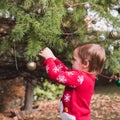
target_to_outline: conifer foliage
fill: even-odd
[[[105,47],[107,55],[107,59],[105,67],[105,72],[113,74],[118,74],[117,79],[119,78],[120,72],[120,0],[0,0],[0,63],[0,67],[12,61],[16,61],[12,63],[15,64],[17,70],[19,69],[17,65],[21,64],[19,60],[23,60],[26,61],[26,64],[32,61],[39,62],[38,52],[42,49],[47,46],[51,48],[57,56],[62,60],[62,59],[66,62],[70,62],[71,58],[72,50],[77,44],[87,42],[96,42],[103,45]],[[29,80],[26,88],[25,103],[24,110],[32,110],[32,102],[34,85],[33,87],[32,85],[35,81],[32,81],[37,74],[31,78],[31,74],[35,72],[31,72],[23,75]],[[28,68],[35,71],[36,66],[34,62],[32,62]],[[34,82],[31,84],[29,81]],[[31,68],[34,64],[34,68]],[[3,76],[0,72],[1,76]],[[1,62],[4,61],[4,63]]]
[[[63,57],[70,61],[69,56],[71,56],[71,49],[77,44],[85,42],[97,42],[103,45],[106,49],[107,57],[107,61],[105,67],[109,72],[115,73],[119,73],[120,69],[120,31],[120,0],[93,0],[95,1],[89,0],[32,0],[1,0],[0,3],[0,56],[8,55],[8,51],[13,57],[14,55],[16,59],[23,58],[28,61],[35,61],[39,60],[38,55],[39,51],[46,46],[50,47],[57,53]],[[109,28],[106,30],[106,25]],[[105,26],[103,24],[106,21]]]

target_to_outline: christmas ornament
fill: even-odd
[[[91,7],[89,3],[87,2],[86,1],[84,7],[87,9]]]
[[[36,69],[36,63],[32,61],[33,62],[28,62],[27,65],[27,69],[31,71],[32,71]]]
[[[115,38],[114,39],[118,37],[118,35],[117,31],[111,31],[109,34],[110,39],[111,38]]]
[[[96,20],[92,20],[92,24],[96,24]]]
[[[115,47],[111,45],[108,47],[108,51],[109,50],[111,54],[113,54],[114,48]]]
[[[120,79],[116,80],[116,85],[119,86],[120,86]]]
[[[5,18],[10,18],[10,14],[9,11],[6,11],[5,16]]]
[[[119,14],[117,10],[110,10],[110,14],[114,17],[118,17]]]
[[[67,11],[68,9],[68,13],[71,13],[69,14],[73,13],[73,9],[70,5],[70,7],[68,7]]]
[[[15,16],[12,16],[11,19],[13,21],[15,21]]]
[[[3,33],[4,32],[4,28],[0,28],[0,33]]]
[[[99,37],[99,39],[103,41],[104,39],[105,41],[105,37],[104,34],[101,34]]]

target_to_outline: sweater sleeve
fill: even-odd
[[[54,60],[55,64],[56,64],[58,69],[60,70],[64,70],[62,71],[67,70],[68,70],[67,66],[66,66],[57,58],[58,59]]]
[[[55,62],[52,58],[48,58],[45,62],[46,66],[46,71],[49,77],[50,78],[54,81],[61,84],[66,85],[64,86],[76,87],[80,85],[82,85],[82,84],[84,81],[84,77],[82,73],[82,72],[75,70],[77,71],[68,70],[70,69],[65,70],[59,69],[57,66]]]

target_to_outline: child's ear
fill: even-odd
[[[86,59],[84,62],[84,68],[88,68],[89,66],[89,61]]]

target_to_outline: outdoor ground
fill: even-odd
[[[108,85],[104,86],[99,86],[95,88],[95,91],[92,98],[91,105],[91,116],[92,120],[120,120],[120,87],[119,87],[115,85]],[[0,113],[0,120],[60,120],[59,111],[59,100],[51,100],[47,101],[38,101],[34,104],[37,105],[40,107],[39,110],[31,112],[27,112],[21,111],[20,110],[18,106],[13,108],[8,111],[4,113]],[[16,114],[16,116],[14,116],[14,111]],[[13,114],[10,114],[12,110]],[[13,116],[10,116],[11,115]]]

